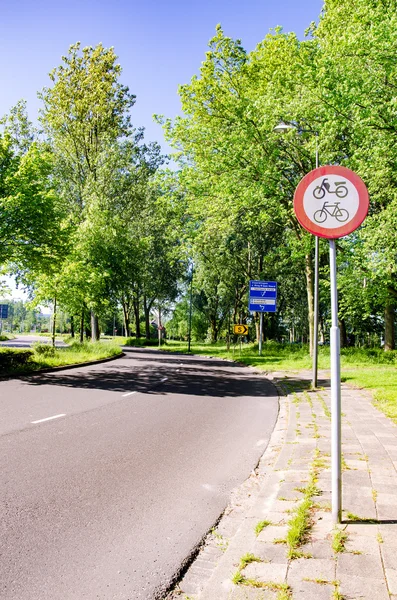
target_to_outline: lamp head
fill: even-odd
[[[285,133],[292,129],[296,129],[296,127],[292,124],[287,122],[281,121],[274,127],[273,131],[277,133]]]

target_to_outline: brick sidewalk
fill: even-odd
[[[198,556],[169,598],[196,600],[329,600],[375,600],[397,599],[397,427],[372,405],[370,393],[342,385],[343,524],[334,528],[330,511],[331,491],[330,454],[330,392],[327,381],[320,382],[324,387],[315,392],[309,391],[309,375],[292,378],[274,379],[280,390],[280,414],[269,444],[256,472],[236,493],[232,503],[216,530],[210,535]],[[292,526],[298,509],[307,516],[307,531],[301,538],[292,536]]]

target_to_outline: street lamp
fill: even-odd
[[[188,334],[188,352],[192,351],[191,350],[191,341],[192,319],[192,306],[193,286],[194,264],[192,260],[191,267],[190,288],[190,300],[189,313]]]
[[[313,347],[313,360],[312,383],[312,388],[316,388],[318,379],[318,312],[319,290],[319,240],[318,236],[315,236],[315,270],[314,293],[314,324]],[[293,129],[298,130],[298,132],[306,133],[310,133],[316,136],[316,151],[315,155],[316,161],[316,170],[319,166],[318,136],[318,132],[311,129],[301,129],[297,123],[280,121],[279,124],[274,127],[273,131],[277,133],[286,133]]]

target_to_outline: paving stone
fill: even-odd
[[[349,523],[348,530],[349,534],[353,533],[357,533],[358,536],[367,536],[376,539],[378,531],[378,525],[369,523]]]
[[[287,549],[286,545],[280,544],[275,544],[257,541],[253,547],[252,552],[254,555],[260,558],[265,561],[277,563],[288,563],[287,554]]]
[[[303,497],[303,493],[299,491],[295,488],[304,486],[304,484],[299,484],[299,482],[293,483],[295,482],[282,482],[280,486],[279,492],[277,496],[278,499],[283,498],[290,499],[294,501],[299,500]]]
[[[380,557],[380,555],[355,555],[343,553],[338,557],[337,562],[336,576],[338,580],[344,576],[344,575],[355,576],[362,578],[378,579],[384,581],[384,575]]]
[[[396,524],[392,525],[393,526],[380,524],[378,527],[381,538],[382,536],[383,542],[381,545],[381,550],[383,553],[385,548],[389,548],[396,553],[396,561],[397,559],[397,539]]]
[[[232,591],[230,591],[228,597],[227,595],[227,600],[277,600],[277,593],[269,590],[259,590],[252,588],[240,586],[236,586]]]
[[[288,530],[288,526],[284,525],[274,526],[276,525],[271,525],[264,528],[261,533],[257,536],[258,541],[264,542],[273,543],[274,539],[285,538]]]
[[[359,577],[347,574],[343,574],[343,576],[338,576],[337,578],[340,582],[340,592],[343,597],[350,600],[389,600],[389,594],[384,579],[373,579],[369,577]]]
[[[374,530],[374,536],[361,535],[356,532],[354,533],[350,531],[350,525],[346,530],[348,534],[348,539],[345,546],[347,551],[350,552],[356,551],[361,552],[366,555],[370,555],[379,556],[379,544],[376,536],[376,532]]]
[[[298,503],[297,502],[289,501],[282,501],[278,500],[272,503],[272,509],[276,512],[280,512],[287,516],[288,519],[288,513],[285,511],[291,510],[296,507]]]
[[[334,559],[334,554],[331,545],[331,540],[324,540],[314,540],[302,546],[300,549],[303,553],[307,554],[312,555],[313,559]]]
[[[377,497],[377,503],[381,505],[396,507],[395,508],[397,514],[397,496],[391,493],[378,492]]]
[[[379,503],[377,503],[377,507],[378,515],[380,521],[385,520],[397,520],[397,503],[393,505],[386,505]]]
[[[397,594],[397,569],[393,568],[385,568],[385,570],[387,581],[388,587],[391,594]]]
[[[334,588],[331,584],[325,585],[309,581],[304,581],[294,577],[288,577],[288,584],[292,587],[293,600],[330,600],[332,592]]]
[[[383,562],[386,569],[397,569],[397,565],[396,548],[390,547],[384,543],[380,544],[380,549],[382,556]]]
[[[243,572],[246,577],[250,579],[254,579],[265,583],[267,582],[284,583],[286,579],[288,564],[286,563],[259,563],[255,562],[247,565]]]
[[[288,578],[302,579],[323,579],[331,581],[334,579],[335,571],[335,563],[334,559],[307,559],[303,558],[291,561],[288,573]]]

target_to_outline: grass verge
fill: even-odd
[[[9,368],[7,371],[1,371],[1,375],[6,376],[32,373],[44,368],[51,368],[82,363],[114,357],[122,354],[122,350],[117,344],[96,342],[86,342],[82,344],[74,343],[67,347],[51,349],[53,348],[47,345],[48,351],[44,353],[35,349],[26,364]],[[39,347],[44,346],[41,343]]]

